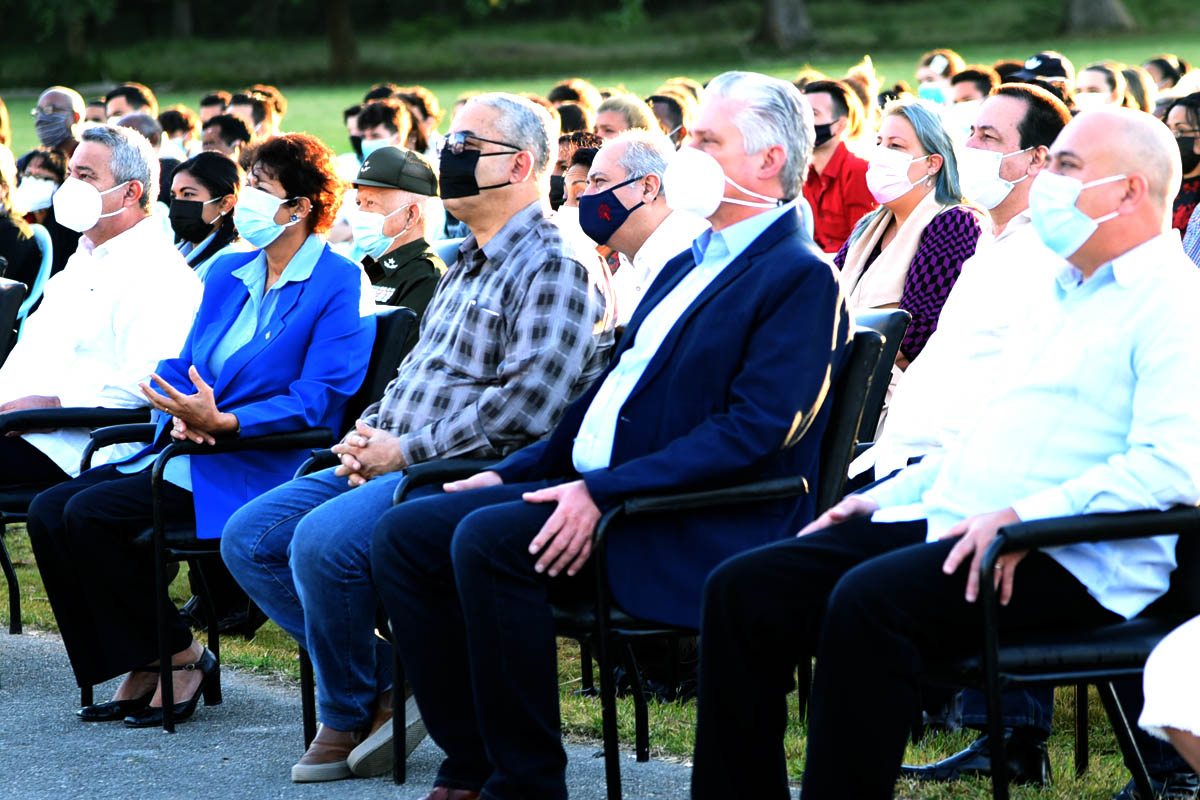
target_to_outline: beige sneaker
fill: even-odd
[[[391,772],[394,763],[393,752],[393,735],[391,690],[380,696],[370,734],[349,755],[347,761],[350,770],[356,777],[373,777]],[[409,696],[405,703],[405,757],[411,754],[426,736],[426,730],[414,697]]]
[[[322,724],[308,749],[297,763],[292,767],[291,776],[293,782],[318,782],[338,780],[351,777],[352,773],[347,761],[348,756],[363,740],[363,734],[359,731],[344,732],[329,728]]]

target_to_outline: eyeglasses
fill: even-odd
[[[458,131],[448,135],[443,146],[443,151],[459,156],[466,149],[468,140],[498,145],[512,149],[507,151],[488,153],[480,153],[481,157],[509,154],[523,151],[522,149],[511,143],[483,138],[476,135],[470,131]]]
[[[50,106],[40,106],[36,107],[30,111],[30,116],[36,118],[40,115],[52,115],[58,113],[74,112],[72,107]]]

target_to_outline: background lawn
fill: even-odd
[[[1044,790],[1014,785],[1013,800],[1109,800],[1128,780],[1115,740],[1093,689],[1090,704],[1090,764],[1088,772],[1078,780],[1073,774],[1073,690],[1059,690],[1056,699],[1054,732],[1049,742],[1054,780],[1053,785]],[[281,679],[298,687],[299,670],[295,643],[273,623],[266,623],[249,642],[236,635],[222,638],[222,664]],[[601,742],[600,698],[575,695],[580,683],[579,649],[574,642],[561,639],[559,649],[559,673],[562,721],[565,734],[573,739]],[[652,758],[688,762],[691,757],[695,717],[695,702],[650,705],[649,721]],[[23,623],[29,628],[58,631],[43,589],[23,525],[10,527],[5,540],[20,579]],[[990,783],[985,780],[971,780],[945,785],[921,785],[905,781],[897,786],[896,796],[913,800],[990,799]],[[966,746],[975,737],[969,733],[927,735],[919,745],[910,747],[905,761],[924,764],[945,757]],[[806,726],[797,720],[793,693],[791,721],[785,743],[791,777],[797,781],[802,771]],[[631,757],[634,737],[634,713],[631,699],[620,699],[618,717],[623,750]],[[189,595],[185,569],[172,585],[172,598],[181,605]],[[0,588],[1,637],[7,634],[7,590]],[[862,736],[871,736],[871,720],[862,720]],[[65,708],[78,702],[77,694],[61,698]],[[299,729],[302,721],[297,711],[296,725]]]

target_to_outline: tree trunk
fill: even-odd
[[[194,31],[191,0],[172,0],[172,25],[171,32],[172,38],[183,39],[192,37]]]
[[[350,0],[327,0],[326,5],[330,52],[330,71],[334,77],[348,77],[357,64],[357,46],[353,31]]]
[[[65,44],[68,57],[75,63],[82,63],[88,54],[88,44],[86,32],[86,25],[88,14],[84,11],[68,14],[65,18]]]
[[[782,52],[790,52],[803,45],[810,44],[814,38],[812,25],[806,10],[805,0],[764,0],[762,23],[755,41],[767,44]]]
[[[1130,31],[1136,28],[1135,22],[1122,0],[1067,0],[1067,15],[1065,33],[1073,33],[1107,31]]]

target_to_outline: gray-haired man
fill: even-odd
[[[83,235],[64,269],[46,282],[42,303],[0,371],[0,413],[24,409],[67,406],[141,407],[147,403],[138,386],[162,359],[179,354],[203,292],[202,285],[147,210],[157,190],[159,163],[147,140],[135,131],[104,125],[87,128],[69,163],[69,176],[53,197],[57,221]],[[64,481],[77,475],[81,456],[89,438],[85,429],[70,429],[26,434],[19,438],[0,438],[0,484]],[[116,447],[132,452],[137,446]],[[105,462],[102,453],[94,463]]]
[[[663,181],[668,162],[677,153],[671,141],[663,135],[639,130],[623,132],[603,146],[596,155],[588,174],[588,187],[580,200],[580,226],[595,242],[615,248],[624,258],[612,281],[616,302],[617,325],[624,325],[631,319],[643,295],[669,260],[690,247],[696,237],[709,228],[709,221],[685,211],[674,211],[668,206]]]
[[[545,110],[518,96],[490,93],[473,98],[457,115],[441,157],[441,185],[446,207],[471,230],[424,312],[419,340],[380,400],[367,408],[353,430],[335,448],[342,465],[292,481],[257,498],[234,514],[221,537],[222,554],[232,574],[261,608],[308,651],[315,665],[321,730],[292,772],[294,782],[322,781],[379,774],[390,769],[391,659],[373,632],[377,600],[369,564],[371,537],[376,520],[391,507],[394,490],[407,465],[457,456],[500,457],[548,434],[570,401],[582,393],[605,366],[613,338],[602,301],[579,255],[544,216],[542,189],[559,131]],[[394,628],[408,623],[397,617]]]

